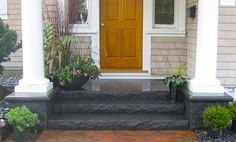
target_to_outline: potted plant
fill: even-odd
[[[11,108],[9,112],[5,114],[5,116],[9,124],[13,126],[13,135],[15,140],[20,141],[26,141],[29,137],[31,132],[31,128],[36,126],[40,121],[38,117],[38,114],[32,113],[26,106],[22,106],[22,107]]]
[[[164,83],[168,88],[169,86],[171,97],[172,102],[173,104],[176,100],[176,96],[179,88],[182,87],[186,86],[188,83],[187,78],[184,72],[184,65],[180,62],[179,61],[177,69],[174,74],[168,76],[164,79]]]
[[[217,138],[222,136],[222,129],[228,128],[227,127],[231,119],[231,115],[229,110],[227,108],[217,105],[213,105],[208,107],[207,107],[203,112],[202,116],[204,125],[207,126],[208,130],[208,135],[213,138]]]
[[[56,73],[56,77],[59,81],[62,88],[68,90],[74,90],[79,89],[90,79],[98,79],[98,78],[100,74],[98,67],[95,64],[92,58],[90,57],[82,57],[79,55],[78,54],[74,61],[71,61],[71,64],[68,65],[63,68],[60,68]]]
[[[227,107],[231,114],[232,120],[231,130],[236,133],[236,102],[231,102],[233,103],[230,103]]]

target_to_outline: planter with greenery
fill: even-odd
[[[79,44],[79,38],[73,35],[72,31],[72,27],[70,23],[77,17],[74,15],[69,13],[76,13],[77,9],[73,8],[74,12],[70,11],[66,17],[63,13],[64,13],[58,3],[57,8],[57,16],[51,19],[50,13],[46,13],[44,18],[43,31],[43,39],[45,62],[45,73],[48,78],[54,83],[54,86],[59,86],[65,89],[78,89],[90,79],[97,79],[99,75],[98,69],[95,65],[91,57],[90,50],[87,48],[88,54],[84,53],[85,49],[76,48]]]
[[[185,87],[188,83],[187,77],[186,76],[184,72],[184,65],[180,62],[179,61],[177,69],[174,74],[167,76],[164,80],[165,86],[166,84],[168,88],[169,86],[171,97],[172,102],[173,104],[176,100],[177,93],[179,88],[181,87]]]
[[[230,103],[227,107],[230,112],[232,117],[232,122],[231,129],[235,134],[236,132],[236,102],[231,102],[233,103]]]
[[[208,107],[203,111],[203,112],[202,116],[204,125],[208,128],[208,135],[213,138],[217,138],[222,136],[222,129],[226,129],[231,119],[231,115],[230,111],[226,108],[218,105],[213,105]]]
[[[74,60],[71,61],[71,63],[63,68],[57,70],[56,74],[55,74],[59,81],[60,81],[60,85],[63,89],[67,89],[71,90],[80,89],[82,85],[83,85],[90,79],[98,79],[98,78],[100,74],[98,67],[95,65],[93,59],[92,59],[88,57],[75,56]]]
[[[40,121],[38,117],[38,114],[32,113],[26,106],[22,106],[22,107],[11,108],[9,112],[5,114],[5,116],[9,124],[13,126],[13,135],[15,140],[20,141],[26,141],[29,137],[31,132],[31,128],[36,126],[36,125],[40,123]]]

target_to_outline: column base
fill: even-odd
[[[54,96],[58,94],[59,89],[58,88],[54,88],[56,89],[52,89],[50,92],[44,93],[28,93],[30,92],[22,93],[17,93],[13,92],[13,93],[5,97],[5,100],[10,103],[11,107],[15,107],[24,105],[28,107],[31,111],[38,114],[40,118],[40,124],[35,128],[40,131],[47,129],[47,121],[48,117],[51,113],[52,109],[52,103],[54,99]]]
[[[220,81],[216,79],[217,80],[211,81],[211,83],[202,82],[194,79],[192,80],[191,80],[189,85],[188,87],[192,94],[192,96],[224,96],[224,87],[220,85]]]
[[[34,93],[46,93],[50,91],[51,89],[52,91],[53,85],[54,84],[48,81],[50,80],[44,79],[42,81],[38,81],[41,82],[37,84],[36,83],[32,84],[28,83],[25,82],[23,78],[21,81],[20,79],[19,85],[15,86],[15,92],[18,93],[27,93],[25,92]],[[37,81],[33,81],[36,82],[37,82]]]

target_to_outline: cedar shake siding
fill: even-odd
[[[196,54],[196,46],[197,30],[197,16],[194,18],[186,17],[186,32],[187,48],[187,72],[190,78],[193,78],[195,75],[195,70]],[[197,0],[186,0],[187,8],[188,8],[192,6],[197,4]]]
[[[218,44],[219,46],[218,51],[217,78],[221,81],[224,86],[231,87],[233,86],[236,87],[236,7],[222,7],[224,6],[220,7],[219,16],[219,23]]]
[[[152,37],[152,46],[151,55],[152,68],[151,70],[153,75],[156,75],[162,77],[162,76],[166,76],[174,71],[177,66],[178,61],[179,59],[182,63],[186,64],[186,57],[187,53],[186,46],[186,38],[184,37]]]

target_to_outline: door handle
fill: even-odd
[[[104,25],[104,23],[101,23],[102,28]]]

